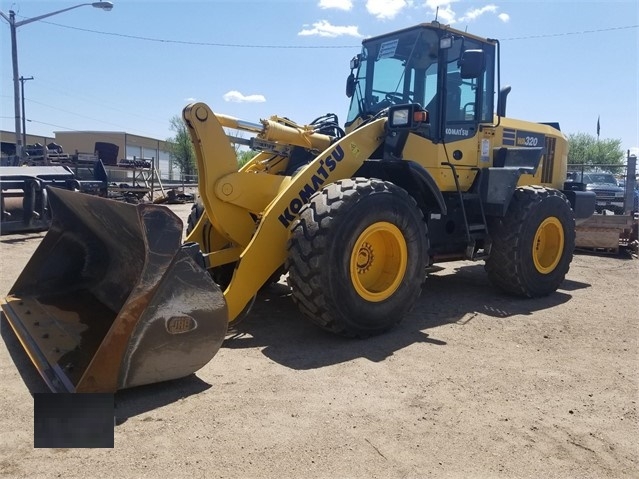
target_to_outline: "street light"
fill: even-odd
[[[108,11],[113,8],[113,2],[105,2],[97,2],[80,4],[70,7],[16,22],[15,17],[15,12],[11,9],[8,16],[3,12],[0,11],[0,15],[9,23],[11,34],[12,62],[13,70],[14,94],[15,127],[16,145],[16,157],[22,158],[22,147],[20,101],[20,95],[17,50],[16,29],[21,26],[61,13],[77,8],[85,6],[90,6]]]

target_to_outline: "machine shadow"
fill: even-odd
[[[198,378],[194,373],[184,378],[119,391],[114,395],[115,403],[116,425],[120,425],[130,418],[167,405],[211,388],[211,385]],[[0,320],[0,334],[15,365],[23,381],[31,395],[50,392],[48,387],[35,368],[8,322],[2,313]]]
[[[527,299],[510,296],[499,291],[489,283],[482,264],[472,264],[453,267],[427,278],[420,298],[414,308],[399,325],[382,335],[365,339],[346,339],[324,331],[304,319],[290,297],[290,290],[282,283],[270,285],[261,290],[249,316],[236,327],[236,331],[228,336],[222,347],[227,348],[262,348],[263,354],[275,362],[293,369],[303,370],[319,368],[361,358],[376,362],[382,361],[402,349],[419,342],[444,347],[447,343],[437,338],[436,327],[448,324],[463,326],[480,314],[498,320],[513,319],[517,316],[524,316],[562,304],[570,300],[572,296],[560,291],[543,298]],[[572,282],[561,287],[568,291],[590,286],[585,284]]]
[[[559,289],[561,290],[568,291],[574,291],[591,287],[591,284],[566,279],[561,285]]]
[[[157,409],[210,389],[213,385],[201,380],[195,373],[183,378],[118,391],[115,395],[115,420],[116,426],[121,425],[129,419],[152,410]]]
[[[26,243],[32,241],[41,241],[44,237],[46,235],[46,231],[42,231],[36,232],[14,234],[0,237],[0,244],[5,244],[9,245],[21,243]]]
[[[430,276],[425,282],[422,294],[415,307],[400,324],[385,334],[367,339],[346,339],[324,331],[304,319],[291,299],[289,288],[280,282],[261,289],[250,314],[224,342],[223,347],[233,349],[261,347],[264,355],[283,366],[298,370],[316,369],[360,358],[380,362],[402,349],[418,343],[446,347],[446,342],[437,338],[436,328],[450,323],[462,327],[481,314],[497,321],[516,320],[515,316],[524,316],[565,303],[571,299],[571,295],[559,291],[545,298],[531,299],[514,298],[498,291],[489,283],[481,263],[449,268]],[[117,426],[131,418],[202,392],[213,387],[193,374],[184,378],[120,391],[115,394]],[[9,353],[26,386],[32,394],[49,391],[3,314],[0,320],[0,332]],[[560,289],[564,291],[574,291],[591,285],[567,280]]]
[[[0,334],[6,346],[7,350],[21,377],[24,383],[32,395],[39,393],[46,393],[51,392],[31,361],[25,350],[22,346],[17,336],[9,324],[4,314],[0,312]]]
[[[609,251],[605,249],[600,249],[576,248],[574,254],[582,256],[607,257],[613,258],[621,260],[633,260],[633,254],[631,249],[627,247],[619,247],[618,251]]]

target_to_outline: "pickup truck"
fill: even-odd
[[[611,173],[599,172],[568,172],[568,181],[577,182],[585,184],[586,190],[595,192],[596,196],[596,209],[597,213],[602,213],[604,209],[611,211],[615,214],[624,214],[624,203],[625,189],[619,186],[616,178]]]

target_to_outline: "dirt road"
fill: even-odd
[[[561,289],[550,297],[533,300],[512,299],[489,286],[482,263],[454,262],[429,278],[415,310],[392,332],[369,340],[346,340],[324,333],[302,319],[283,284],[269,286],[261,295],[236,336],[229,337],[216,357],[198,373],[182,380],[118,393],[114,449],[33,449],[33,391],[46,390],[3,319],[0,352],[0,477],[36,477],[335,478],[513,477],[582,478],[636,477],[639,469],[638,386],[639,267],[636,259],[578,254]],[[0,291],[4,297],[44,234],[0,236]],[[189,205],[174,207],[184,219]]]

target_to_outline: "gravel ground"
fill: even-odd
[[[385,335],[366,340],[345,340],[321,331],[304,320],[293,305],[284,282],[262,290],[250,315],[226,341],[214,359],[197,373],[181,380],[119,392],[116,397],[115,449],[33,449],[33,392],[44,386],[3,318],[0,348],[0,477],[43,477],[326,478],[520,477],[575,478],[639,477],[638,388],[638,261],[630,257],[578,254],[560,291],[544,299],[518,300],[495,291],[488,282],[481,263],[453,262],[429,278],[415,310],[397,327]],[[0,291],[4,297],[45,234],[0,236]],[[190,208],[189,204],[170,207],[185,219]]]

